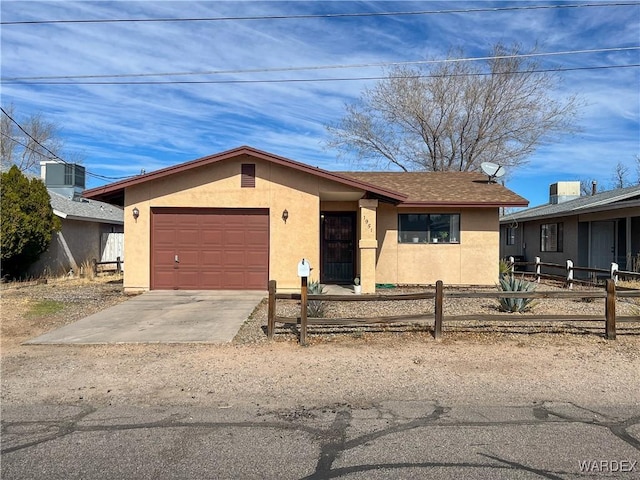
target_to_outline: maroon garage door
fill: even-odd
[[[269,218],[267,209],[193,209],[153,208],[152,213],[151,264],[151,289],[211,290],[224,289],[267,289],[269,254]]]

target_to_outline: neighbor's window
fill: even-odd
[[[550,224],[541,224],[541,246],[540,248],[541,252],[563,252],[563,223],[552,223]]]
[[[506,227],[506,245],[515,245],[515,235],[516,229],[512,227]]]
[[[398,239],[399,243],[459,243],[460,235],[460,214],[398,214],[398,222],[399,234]]]

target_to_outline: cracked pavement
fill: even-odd
[[[391,400],[364,405],[339,404],[330,406],[271,409],[259,405],[229,408],[112,406],[108,407],[49,405],[10,406],[3,408],[1,425],[2,479],[17,479],[188,478],[369,479],[396,478],[534,479],[640,478],[640,409],[627,407],[590,407],[572,403],[548,401],[522,405],[493,406],[459,405],[449,406],[426,400]]]

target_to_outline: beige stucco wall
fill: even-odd
[[[499,225],[497,208],[476,208],[458,209],[436,208],[399,208],[381,203],[378,209],[378,221],[377,230],[379,249],[378,248],[376,282],[404,285],[425,284],[433,284],[440,279],[447,285],[494,285],[498,279],[499,261]],[[398,244],[398,213],[460,213],[460,243],[418,244]]]
[[[289,168],[251,157],[239,157],[181,173],[128,188],[125,192],[125,256],[127,263],[124,279],[124,287],[127,292],[150,289],[150,259],[151,207],[258,208],[268,208],[270,212],[270,243],[269,278],[277,281],[279,290],[299,289],[300,280],[297,276],[297,264],[303,258],[309,259],[313,268],[311,279],[317,279],[320,265],[319,228],[320,197],[322,192],[337,192],[348,191],[348,187]],[[241,163],[254,163],[256,167],[256,188],[240,188],[240,167]],[[140,210],[139,218],[134,222],[132,211],[135,206]],[[288,210],[288,219],[286,223],[282,220],[282,211]]]

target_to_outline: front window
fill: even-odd
[[[540,248],[541,252],[563,252],[563,223],[552,223],[550,224],[541,224],[541,246]]]
[[[398,214],[399,236],[398,243],[459,243],[460,235],[460,214]]]
[[[515,228],[511,227],[506,227],[506,245],[515,245]]]

